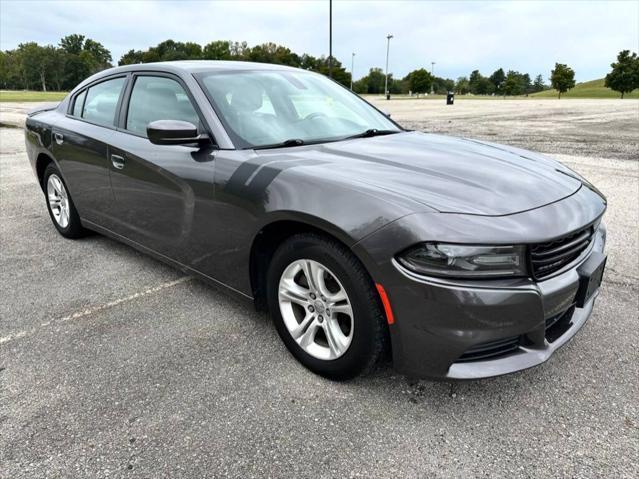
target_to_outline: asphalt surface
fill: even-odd
[[[370,377],[337,384],[313,375],[291,359],[266,316],[214,289],[114,241],[96,235],[77,241],[64,240],[50,224],[43,198],[27,162],[21,129],[1,128],[0,139],[0,478],[85,477],[631,477],[639,477],[639,395],[638,266],[639,172],[637,160],[561,154],[557,157],[589,178],[608,195],[609,265],[593,316],[576,338],[541,367],[501,378],[462,383],[414,381],[395,374],[388,365]]]

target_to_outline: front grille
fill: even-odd
[[[593,237],[594,229],[590,227],[556,240],[531,246],[530,251],[530,262],[533,276],[537,279],[547,276],[559,270],[579,257],[588,247]]]
[[[508,338],[482,343],[471,348],[464,353],[456,362],[464,362],[479,361],[488,359],[492,359],[509,354],[517,350],[520,344],[520,335]]]

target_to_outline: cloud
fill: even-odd
[[[481,2],[361,1],[333,0],[333,53],[350,69],[351,52],[356,52],[355,77],[362,76],[371,67],[384,65],[387,34],[392,32],[390,70],[400,77],[418,67],[430,67],[430,61],[436,61],[435,74],[453,78],[464,75],[477,68],[487,74],[500,67],[547,76],[556,61],[572,65],[580,81],[603,77],[619,50],[626,49],[639,50],[639,2],[612,1],[590,2]],[[56,44],[62,36],[72,33],[84,34],[101,42],[111,50],[115,60],[131,48],[144,49],[168,38],[204,44],[217,39],[244,40],[251,44],[271,41],[285,45],[299,53],[306,52],[316,55],[328,54],[328,1],[220,1],[216,2],[124,1],[107,2],[49,1],[44,2],[1,0],[0,49],[10,49],[25,41]]]

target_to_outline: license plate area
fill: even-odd
[[[582,264],[578,269],[580,280],[578,291],[576,297],[576,306],[580,308],[584,307],[593,296],[601,285],[607,257],[603,254],[598,252],[593,252],[590,256],[587,261]]]

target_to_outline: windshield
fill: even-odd
[[[198,78],[234,143],[241,148],[255,148],[263,146],[283,144],[294,139],[296,144],[333,141],[364,133],[370,130],[396,132],[401,131],[392,121],[354,94],[321,75],[302,71],[237,71],[201,74]]]

